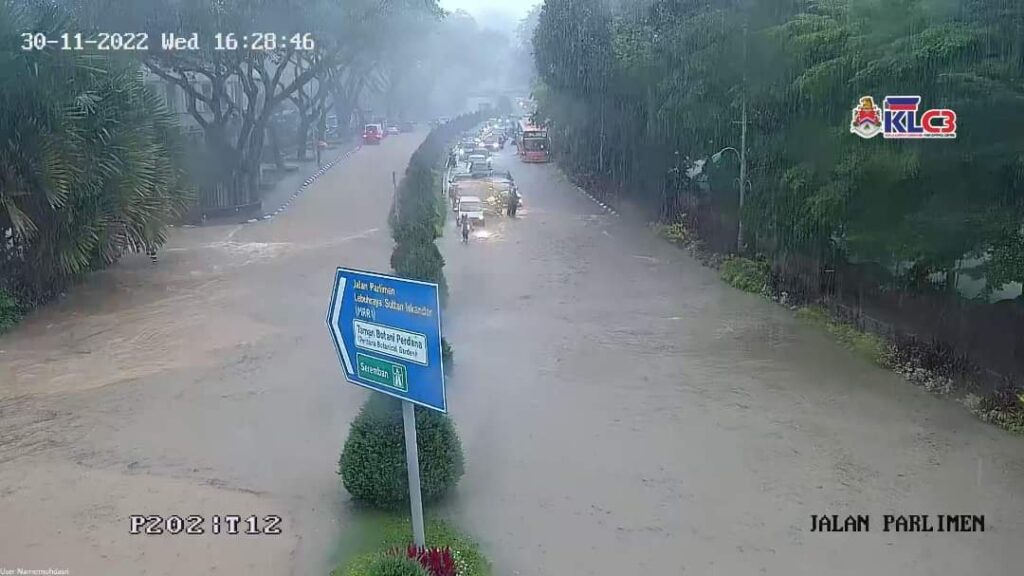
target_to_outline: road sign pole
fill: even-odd
[[[414,404],[408,401],[402,401],[402,407],[408,474],[414,542],[416,546],[421,547],[425,546],[425,536],[418,459],[418,452],[415,419]]]
[[[425,540],[414,406],[447,414],[444,380],[441,328],[441,311],[437,284],[361,271],[339,268],[336,273],[332,295],[326,321],[346,378],[349,382],[401,400],[414,544],[424,546]]]

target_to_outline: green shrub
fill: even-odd
[[[0,334],[10,329],[20,321],[23,315],[23,307],[15,295],[4,289],[0,289]]]
[[[391,257],[391,267],[397,275],[407,278],[440,284],[443,277],[444,258],[435,244],[431,241],[426,243],[412,242],[401,242],[396,245]]]
[[[389,225],[396,243],[391,260],[392,269],[399,276],[438,284],[441,305],[446,307],[448,300],[448,288],[443,272],[444,260],[434,243],[443,233],[448,211],[447,202],[438,193],[440,176],[438,167],[446,150],[446,145],[461,132],[482,121],[483,114],[469,114],[457,118],[448,123],[433,130],[413,154],[396,192],[389,216]]]
[[[982,420],[999,426],[1007,430],[1017,433],[1024,434],[1024,391],[998,390],[982,398],[975,412]]]
[[[398,243],[393,250],[390,264],[395,274],[400,277],[439,284],[439,298],[442,306],[446,306],[448,301],[448,287],[443,271],[445,263],[443,256],[433,241],[425,242],[408,241]]]
[[[404,555],[399,555],[392,552],[386,552],[376,556],[368,567],[366,572],[367,576],[430,576],[429,572],[415,559],[409,558]]]
[[[667,224],[655,223],[650,226],[655,234],[675,244],[682,245],[688,244],[691,239],[691,234],[682,223]]]
[[[346,489],[356,500],[384,509],[396,509],[408,503],[408,488],[403,427],[400,401],[381,394],[373,394],[352,424],[339,461],[339,471]],[[465,470],[461,443],[453,424],[445,415],[435,411],[417,407],[415,411],[422,497],[425,502],[437,500],[455,486]]]
[[[732,255],[724,260],[721,267],[721,276],[724,281],[738,289],[754,293],[761,293],[768,283],[770,269],[767,262],[753,260]]]
[[[444,338],[442,336],[442,357],[443,361],[446,365],[451,363],[453,361],[454,353],[453,349],[449,342]]]
[[[389,514],[367,519],[359,525],[360,534],[369,537],[364,550],[333,570],[330,576],[369,576],[368,568],[380,553],[404,548],[410,543],[412,534],[411,522],[408,518]],[[431,547],[439,548],[450,547],[457,566],[457,575],[462,576],[491,576],[491,566],[474,541],[443,520],[427,516],[425,528],[426,544]]]
[[[389,216],[389,224],[392,230],[392,235],[396,242],[432,242],[441,235],[443,225],[443,221],[438,211],[438,203],[431,192],[424,193],[407,189],[417,184],[404,179]]]

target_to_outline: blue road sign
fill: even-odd
[[[347,380],[352,383],[426,407],[443,412],[447,412],[442,357],[438,285],[373,273],[339,268],[336,273],[327,322]]]

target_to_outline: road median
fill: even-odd
[[[425,548],[413,547],[410,519],[396,511],[408,504],[409,486],[405,478],[406,464],[399,400],[379,394],[372,394],[353,423],[339,461],[339,475],[353,499],[366,507],[357,513],[356,532],[362,534],[362,541],[338,555],[346,558],[331,572],[332,576],[369,576],[387,568],[391,573],[426,574],[433,576],[473,576],[490,574],[490,566],[473,541],[442,521],[432,517],[427,523]],[[463,115],[433,130],[413,155],[397,187],[388,222],[395,242],[390,264],[396,277],[438,284],[441,306],[447,306],[447,285],[443,271],[444,260],[435,242],[443,233],[446,208],[439,194],[440,164],[448,144],[461,132],[480,122],[479,114]],[[464,471],[462,448],[456,429],[446,414],[416,406],[415,425],[424,500],[428,503],[439,501],[452,491]],[[392,354],[406,354],[413,360],[421,343],[401,335],[378,334],[373,326],[363,327],[367,347],[382,338],[389,346],[392,341],[405,348],[388,352]],[[384,385],[395,385],[391,365],[359,361],[361,369]],[[450,344],[442,339],[444,360],[449,363],[453,354]]]

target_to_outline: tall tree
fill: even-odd
[[[25,51],[20,48],[25,30],[54,36],[77,27],[66,11],[53,5],[30,5],[12,0],[0,0],[0,74],[5,80],[0,86],[0,237],[7,240],[0,250],[3,283],[13,283],[31,299],[44,299],[84,272],[108,264],[127,251],[140,251],[164,242],[164,227],[183,210],[191,197],[182,166],[179,136],[160,100],[144,86],[137,62],[114,53],[95,54],[60,50]]]

